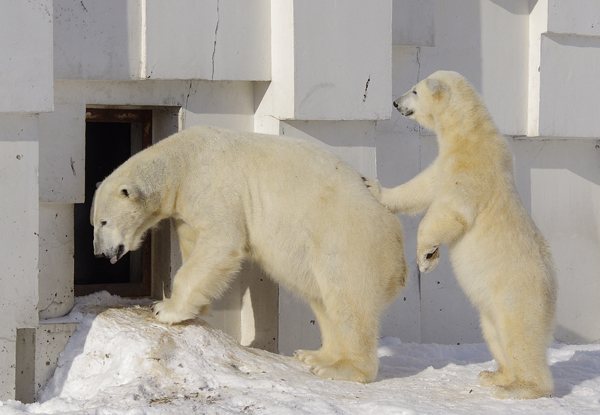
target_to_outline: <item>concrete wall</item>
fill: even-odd
[[[600,4],[595,0],[390,0],[334,2],[278,1],[184,0],[173,3],[142,0],[110,0],[99,2],[72,0],[8,1],[0,18],[2,69],[0,109],[0,169],[11,173],[0,176],[0,220],[5,237],[0,237],[3,258],[0,275],[0,400],[15,396],[15,356],[44,355],[35,342],[44,337],[37,319],[64,315],[73,305],[73,204],[84,200],[85,109],[89,106],[154,109],[154,140],[197,123],[297,137],[313,141],[346,159],[364,175],[378,177],[384,186],[395,186],[412,178],[433,160],[437,152],[434,136],[392,110],[391,101],[437,69],[457,70],[469,78],[482,95],[502,133],[507,135],[515,154],[517,184],[524,201],[553,249],[560,281],[557,339],[569,341],[600,341],[598,262],[599,239],[598,118],[594,112],[600,89],[595,70],[600,64]],[[457,285],[446,253],[435,272],[421,278],[415,263],[416,231],[420,218],[402,217],[410,276],[407,287],[385,313],[381,334],[416,342],[458,343],[482,341],[477,314]],[[256,268],[249,263],[223,299],[215,303],[209,321],[247,344],[289,354],[296,348],[318,347],[321,339],[310,309],[273,284]],[[156,233],[161,236],[154,268],[160,273],[152,293],[161,295],[178,263],[178,246],[166,221]],[[17,337],[30,347],[19,351]],[[47,375],[34,369],[31,379]]]
[[[4,6],[0,18],[0,57],[0,70],[3,75],[0,81],[0,169],[0,226],[2,233],[0,240],[0,251],[3,255],[0,267],[0,399],[4,400],[15,397],[17,333],[19,329],[36,327],[38,323],[37,305],[38,301],[38,243],[39,233],[37,172],[38,168],[38,140],[40,132],[36,113],[53,110],[52,45],[52,0],[42,0],[27,2],[9,0]]]

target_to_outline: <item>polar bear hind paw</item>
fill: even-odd
[[[523,383],[517,381],[505,386],[500,385],[492,387],[492,396],[498,399],[534,399],[551,396],[552,390],[541,388],[536,385]]]
[[[500,371],[483,371],[479,373],[478,378],[479,383],[484,387],[503,386],[510,384],[510,379],[506,376]]]
[[[295,357],[303,363],[310,366],[313,366],[321,362],[319,358],[318,357],[318,351],[304,350],[299,349],[301,350],[296,350],[294,353],[294,357]]]
[[[310,372],[315,375],[325,379],[350,381],[364,383],[372,382],[377,377],[377,367],[366,370],[359,370],[351,361],[341,360],[332,364],[324,365],[315,365],[310,368]]]
[[[196,317],[197,313],[190,309],[186,309],[170,299],[166,299],[155,303],[152,307],[152,311],[155,318],[162,323],[173,324],[192,319]]]
[[[294,356],[303,363],[309,366],[324,365],[328,364],[333,362],[333,359],[326,357],[324,353],[320,350],[297,350],[294,352]]]

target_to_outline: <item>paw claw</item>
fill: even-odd
[[[437,265],[439,261],[440,257],[439,245],[435,245],[426,251],[419,255],[418,260],[419,270],[424,273],[432,271]]]
[[[195,318],[197,314],[197,312],[189,308],[183,307],[170,299],[167,299],[156,303],[153,308],[154,317],[160,322],[168,324],[173,324]]]

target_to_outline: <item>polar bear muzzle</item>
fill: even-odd
[[[115,264],[118,260],[122,258],[125,253],[125,248],[123,244],[119,244],[117,248],[105,251],[99,250],[95,246],[95,254],[96,258],[110,258],[111,264]]]

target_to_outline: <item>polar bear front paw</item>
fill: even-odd
[[[363,180],[366,186],[375,197],[377,200],[381,201],[381,193],[382,189],[380,183],[375,179],[362,177]]]
[[[166,299],[153,304],[152,310],[155,318],[162,323],[173,324],[195,318],[197,314],[192,309],[183,307],[170,299]]]
[[[437,265],[440,259],[439,245],[436,244],[418,255],[418,260],[419,270],[424,273],[427,273],[433,270]]]

